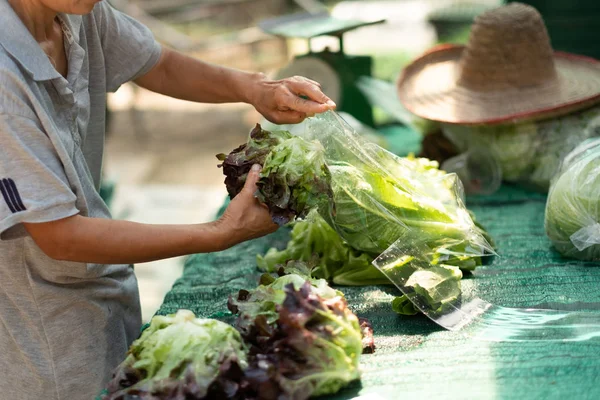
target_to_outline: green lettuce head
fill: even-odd
[[[311,277],[324,279],[337,285],[356,286],[387,284],[391,284],[387,278],[372,265],[374,256],[354,249],[344,241],[339,235],[321,216],[317,211],[312,210],[305,220],[295,222],[291,234],[291,239],[284,250],[279,251],[272,247],[266,254],[257,256],[257,264],[262,271],[269,272],[275,272],[283,265],[290,260],[297,260],[309,263],[311,267],[309,273]]]
[[[226,323],[215,320],[196,318],[192,312],[187,310],[179,310],[175,315],[153,317],[149,326],[131,346],[127,358],[116,370],[108,388],[109,394],[105,399],[112,400],[123,400],[133,398],[140,400],[194,398],[219,398],[228,399],[233,393],[229,389],[240,381],[247,366],[246,348],[238,331]]]
[[[271,310],[274,302],[276,312],[275,321],[270,320],[271,313],[256,312],[254,307],[250,310],[243,304],[244,300],[238,302],[240,316],[247,314],[250,325],[244,323],[245,338],[251,345],[249,364],[246,374],[246,384],[255,398],[267,400],[288,399],[304,400],[311,397],[336,393],[351,382],[360,378],[359,358],[363,350],[363,328],[357,317],[349,310],[343,296],[333,295],[336,291],[330,290],[325,292],[306,281],[298,287],[299,280],[293,275],[287,275],[280,278],[274,284],[278,287],[271,298],[263,297],[259,299],[251,294],[247,301],[265,302],[265,307],[259,308]],[[279,298],[280,287],[283,299]]]
[[[262,165],[262,171],[257,185],[258,189],[257,196],[269,208],[273,221],[281,226],[297,218],[302,218],[320,203],[328,204],[331,195],[330,176],[324,157],[324,149],[318,141],[308,141],[284,131],[265,131],[258,125],[252,130],[248,142],[232,151],[229,155],[219,154],[218,159],[224,162],[220,165],[226,177],[225,182],[230,198],[234,198],[242,189],[252,165],[257,164]]]

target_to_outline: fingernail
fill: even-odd
[[[254,164],[251,169],[252,171],[256,172],[260,172],[262,167],[258,164]]]
[[[327,105],[332,107],[336,107],[336,104],[332,101],[330,100],[326,102]]]

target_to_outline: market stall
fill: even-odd
[[[412,140],[405,139],[394,153],[380,147],[354,125],[332,111],[308,119],[302,124],[266,128],[256,125],[245,143],[227,154],[218,154],[230,199],[241,193],[256,163],[262,167],[255,193],[281,229],[268,236],[243,243],[224,251],[188,257],[182,274],[110,383],[115,400],[131,394],[175,398],[303,399],[325,394],[337,399],[394,399],[403,397],[457,399],[560,398],[597,399],[600,395],[600,292],[598,198],[600,143],[597,127],[598,89],[590,84],[568,96],[559,89],[569,71],[577,80],[597,81],[600,68],[595,60],[554,55],[538,12],[529,7],[517,5],[490,12],[477,21],[467,49],[449,46],[434,49],[408,66],[398,83],[399,98],[416,116],[439,123],[445,136],[465,155],[472,153],[495,162],[499,178],[487,191],[481,190],[483,165],[470,165],[468,156],[453,174],[440,169],[437,162],[405,154]],[[207,331],[196,327],[222,323],[223,342],[183,358],[188,343],[196,350]],[[364,101],[379,87],[367,82]],[[523,45],[520,36],[524,33],[538,42]],[[505,28],[515,26],[523,30],[508,35]],[[216,218],[226,212],[227,199]]]
[[[495,398],[499,399],[571,397],[581,399],[594,399],[600,396],[598,380],[600,373],[600,341],[587,336],[591,332],[575,324],[558,328],[570,331],[571,341],[555,341],[552,328],[546,327],[543,333],[547,338],[527,338],[527,332],[515,332],[495,341],[472,330],[453,332],[444,330],[423,315],[410,317],[398,316],[391,310],[390,299],[398,293],[390,287],[342,287],[352,310],[371,321],[375,336],[376,352],[361,357],[362,380],[334,398],[349,399],[368,394],[374,399],[418,398],[437,399]],[[506,186],[493,196],[468,199],[468,204],[495,239],[501,256],[488,266],[479,267],[471,276],[463,279],[463,290],[475,291],[481,298],[494,304],[507,307],[550,308],[568,310],[597,310],[600,306],[600,270],[595,262],[567,261],[552,251],[543,230],[545,196]],[[283,229],[273,235],[237,246],[221,253],[192,256],[187,260],[183,274],[167,295],[157,314],[164,315],[176,312],[180,308],[190,309],[200,316],[231,321],[226,299],[240,289],[255,286],[260,273],[256,267],[256,254],[261,254],[273,246],[283,248],[289,239],[289,231]],[[596,334],[600,334],[600,327],[596,327]]]

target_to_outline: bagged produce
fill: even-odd
[[[566,157],[552,184],[547,201],[545,216],[545,229],[548,236],[557,250],[565,256],[585,260],[600,260],[600,138],[595,138],[582,143]]]
[[[226,156],[220,154],[229,193],[232,198],[243,185],[247,171],[254,162],[263,164],[257,197],[268,205],[275,220],[281,223],[306,216],[311,209],[316,209],[324,220],[332,227],[347,244],[356,250],[378,256],[407,231],[429,245],[434,253],[443,260],[462,264],[477,263],[477,259],[493,252],[484,232],[475,222],[463,203],[462,185],[455,175],[439,170],[437,162],[411,157],[400,158],[356,134],[336,113],[328,112],[309,119],[294,129],[294,135],[286,131],[267,132],[258,125],[252,132],[248,142]],[[285,156],[289,147],[312,150],[295,152],[293,156]],[[268,191],[266,185],[273,186]]]
[[[456,175],[439,170],[437,162],[412,157],[400,158],[355,133],[336,113],[328,112],[309,119],[293,128],[295,138],[311,143],[319,143],[323,150],[323,157],[330,176],[330,190],[321,191],[329,196],[313,203],[320,217],[331,229],[324,229],[322,224],[315,229],[307,225],[295,229],[292,240],[283,254],[273,250],[258,259],[258,264],[268,271],[287,259],[309,260],[312,252],[318,259],[326,259],[312,270],[312,276],[324,278],[342,284],[365,284],[382,283],[384,276],[393,284],[392,274],[374,270],[369,262],[400,240],[419,245],[404,247],[403,262],[395,263],[395,268],[409,275],[417,272],[411,260],[426,260],[432,267],[427,274],[416,273],[410,281],[411,290],[418,287],[425,304],[439,311],[441,298],[447,303],[457,299],[460,289],[461,270],[470,270],[482,264],[482,258],[494,254],[489,236],[475,221],[464,205],[462,187]],[[326,246],[314,240],[313,233],[327,240]],[[269,174],[286,169],[283,165],[279,169],[271,168]],[[264,179],[276,180],[263,170]],[[449,290],[449,285],[455,285],[456,290]],[[445,286],[441,293],[437,284]],[[404,306],[395,310],[409,310]],[[288,161],[279,159],[284,164]]]
[[[459,266],[475,265],[481,262],[481,257],[492,254],[493,250],[484,230],[476,224],[463,202],[462,185],[455,175],[439,170],[437,162],[411,157],[399,157],[360,137],[335,113],[327,112],[307,121],[304,129],[299,134],[307,140],[318,140],[325,150],[325,158],[331,174],[332,198],[332,207],[319,207],[319,213],[349,246],[357,250],[378,256],[400,238],[408,236],[426,245],[429,258],[433,260]]]
[[[557,118],[513,124],[472,126],[449,124],[441,124],[445,136],[462,152],[466,152],[474,148],[487,152],[486,156],[493,158],[500,167],[502,179],[507,182],[513,182],[537,191],[547,192],[552,178],[557,171],[562,161],[567,154],[584,141],[589,138],[600,136],[600,105],[589,109]]]

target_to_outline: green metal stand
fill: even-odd
[[[297,56],[287,67],[280,71],[279,78],[300,75],[317,80],[323,85],[323,91],[337,103],[339,111],[346,112],[367,126],[374,127],[373,107],[356,85],[357,80],[362,76],[372,76],[372,58],[368,56],[350,56],[345,54],[343,34],[349,31],[362,27],[386,22],[384,20],[368,21],[344,20],[333,18],[327,13],[311,14],[303,13],[266,20],[260,24],[261,29],[267,33],[285,38],[298,38],[308,40],[309,52],[303,55]],[[326,36],[336,37],[340,43],[338,51],[325,50],[321,52],[313,52],[311,45],[312,38]]]

